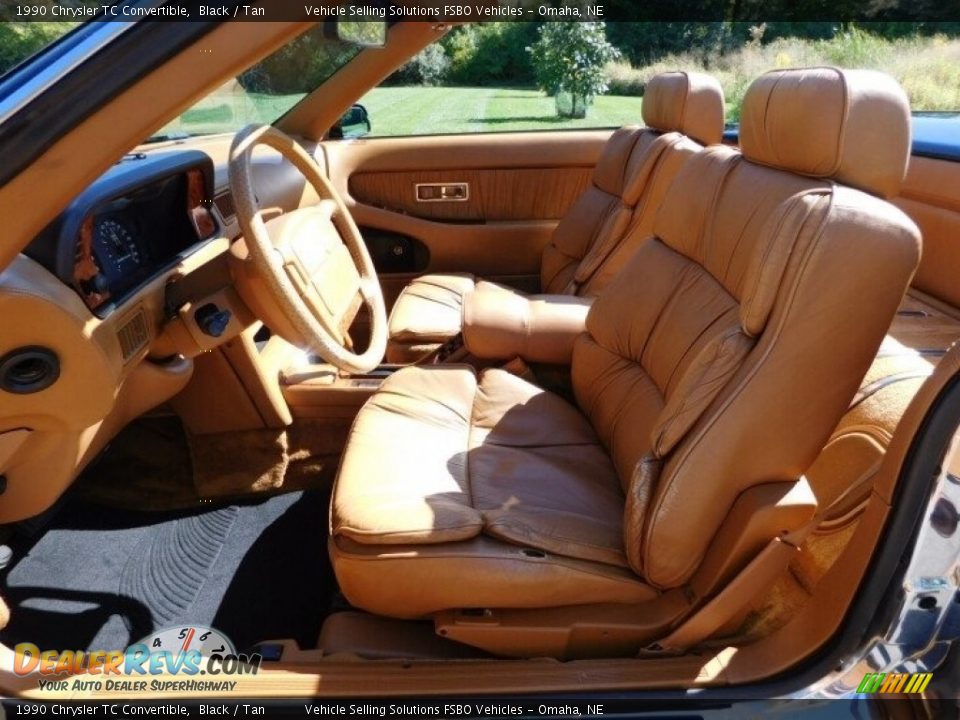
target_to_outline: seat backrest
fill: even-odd
[[[641,108],[646,127],[628,126],[617,130],[606,144],[594,171],[590,185],[578,199],[558,225],[543,254],[541,269],[541,289],[544,293],[594,295],[614,276],[630,253],[621,247],[625,238],[649,235],[656,208],[684,160],[707,145],[720,142],[724,126],[724,103],[722,89],[713,77],[697,73],[671,72],[657,75],[647,83]]]
[[[920,237],[912,221],[882,198],[894,194],[905,173],[909,146],[909,106],[897,82],[882,73],[818,68],[772,72],[755,80],[744,97],[740,151],[722,146],[710,147],[687,161],[668,191],[654,224],[654,232],[592,306],[585,333],[576,341],[572,370],[575,396],[613,458],[626,495],[625,546],[632,568],[657,587],[678,587],[690,578],[739,493],[762,483],[796,481],[811,464],[852,399],[894,315],[919,260]]]

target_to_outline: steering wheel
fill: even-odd
[[[294,344],[312,350],[328,362],[347,372],[366,373],[381,363],[387,343],[387,321],[382,291],[365,242],[341,197],[310,155],[296,141],[270,125],[250,125],[236,134],[230,150],[229,179],[243,238],[235,243],[234,255],[242,254],[259,281],[253,291],[249,282],[238,283],[238,290],[272,330]],[[260,144],[275,149],[299,171],[320,196],[320,203],[266,219],[254,190],[251,170],[253,149]],[[354,352],[348,329],[364,302],[370,311],[371,325],[369,346],[361,355]]]

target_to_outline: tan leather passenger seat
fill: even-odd
[[[724,126],[724,101],[721,88],[713,77],[695,73],[674,72],[657,75],[649,81],[641,107],[646,128],[629,126],[616,131],[607,143],[592,176],[592,183],[558,225],[542,257],[541,292],[594,296],[615,276],[636,248],[636,242],[649,236],[657,206],[684,160],[706,145],[720,142]],[[461,333],[463,296],[477,285],[477,279],[467,273],[430,274],[414,281],[401,292],[390,315],[387,361],[397,363],[415,362],[437,350],[441,345]],[[484,280],[484,290],[511,291]]]
[[[919,233],[908,217],[882,199],[897,193],[909,155],[909,110],[904,92],[890,77],[878,73],[822,68],[771,72],[752,83],[743,103],[742,153],[719,145],[694,155],[679,172],[654,220],[653,234],[595,301],[576,345],[571,368],[576,406],[502,370],[476,371],[462,366],[403,369],[389,378],[361,411],[351,432],[334,491],[331,512],[331,555],[342,592],[358,608],[398,618],[422,617],[451,608],[539,608],[600,603],[644,603],[691,582],[738,496],[765,483],[795,483],[809,467],[852,400],[896,312],[919,259]]]

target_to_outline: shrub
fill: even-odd
[[[629,62],[620,60],[609,63],[603,68],[609,94],[619,96],[642,96],[644,93],[647,77],[642,71],[631,66]]]
[[[539,38],[529,50],[538,86],[549,94],[569,93],[570,97],[570,112],[558,103],[558,112],[562,115],[568,114],[574,117],[583,117],[591,98],[608,90],[603,67],[608,63],[619,58],[621,54],[606,39],[605,22],[556,22],[543,25],[539,31]]]
[[[491,22],[459,26],[446,35],[441,42],[450,60],[450,69],[447,79],[448,83],[472,86],[497,85],[524,85],[533,81],[532,69],[525,49],[535,38],[536,29],[531,22]]]
[[[737,50],[724,53],[717,52],[705,59],[701,49],[669,55],[655,62],[627,69],[625,62],[608,65],[606,71],[612,94],[622,94],[623,78],[636,78],[638,83],[647,81],[657,73],[680,69],[712,73],[718,80],[725,91],[728,121],[739,121],[743,97],[750,83],[758,76],[768,70],[795,67],[832,65],[849,68],[868,68],[884,71],[898,80],[906,91],[914,110],[960,110],[960,39],[952,39],[942,35],[905,37],[891,40],[873,35],[853,26],[828,39],[804,39],[793,37],[777,37],[768,43],[753,40]],[[765,41],[771,32],[771,22],[761,38]]]
[[[451,62],[443,47],[438,44],[430,44],[407,63],[395,72],[390,80],[398,83],[431,86],[440,85],[446,78],[450,70]]]
[[[830,64],[845,68],[874,67],[883,62],[884,55],[890,52],[890,42],[856,27],[852,27],[829,40],[820,42],[820,46],[826,59]]]

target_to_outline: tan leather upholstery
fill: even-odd
[[[593,299],[567,295],[526,295],[493,283],[479,281],[475,288],[464,296],[463,313],[463,336],[465,348],[474,356],[483,359],[507,359],[519,356],[533,362],[569,365],[575,340],[585,329],[586,316]]]
[[[892,201],[915,221],[922,232],[924,241],[922,262],[914,280],[914,287],[955,308],[960,308],[960,285],[956,280],[956,272],[960,265],[960,243],[955,242],[960,235],[960,197],[955,190],[960,184],[960,163],[941,159],[912,156],[901,193]]]
[[[452,365],[436,369],[411,368],[392,376],[361,410],[350,437],[351,452],[344,458],[333,503],[332,524],[334,534],[365,544],[441,543],[474,538],[481,533],[569,556],[626,566],[619,517],[622,503],[618,480],[608,457],[587,421],[564,400],[504,371],[491,368],[478,378],[470,367]],[[427,426],[431,428],[430,443],[408,442],[391,454],[381,451],[390,438],[414,440]],[[566,522],[551,529],[539,520],[563,514]],[[522,483],[541,472],[550,474],[549,484]]]
[[[474,287],[476,283],[472,275],[460,273],[427,275],[412,282],[404,288],[393,307],[387,327],[392,343],[401,346],[415,344],[442,344],[457,334],[449,331],[453,326],[459,330],[463,295]],[[387,359],[391,362],[408,362],[391,355],[388,348]]]
[[[385,616],[409,619],[423,617],[450,608],[503,607],[520,608],[558,607],[594,603],[640,603],[657,598],[657,592],[627,569],[544,552],[502,542],[480,535],[468,541],[437,544],[375,546],[357,543],[346,537],[333,537],[330,547],[340,590],[356,607]]]
[[[856,519],[865,505],[884,456],[900,420],[912,400],[950,346],[960,338],[960,320],[956,314],[949,314],[935,304],[935,300],[914,290],[904,300],[873,363],[862,381],[854,399],[807,475],[820,501],[825,505],[845,493],[844,501],[832,510],[826,521],[830,526],[838,526]]]
[[[897,194],[906,173],[910,146],[909,107],[902,89],[893,78],[880,72],[865,70],[839,70],[835,68],[814,68],[800,74],[787,70],[773,71],[762,76],[752,84],[743,102],[740,142],[742,153],[752,161],[816,177],[833,178],[842,183],[888,198]],[[890,133],[890,128],[905,128],[906,132]],[[817,113],[808,112],[812,105],[818,109]]]
[[[645,87],[642,115],[645,125],[662,132],[679,132],[704,145],[718,144],[721,140],[724,123],[724,105],[717,102],[718,93],[722,101],[722,91],[713,77],[702,74],[677,71],[662,73],[653,77]]]
[[[650,234],[653,218],[666,190],[684,161],[703,147],[697,142],[719,142],[723,129],[724,100],[721,88],[713,77],[691,73],[665,73],[651,79],[643,100],[643,114],[649,128],[627,126],[612,134],[593,172],[591,183],[557,226],[543,254],[541,269],[541,291],[549,294],[596,295],[624,265],[638,245]],[[474,286],[472,275],[442,274],[421,277],[402,291],[389,318],[388,362],[411,362],[437,349],[442,343],[459,335],[462,327],[461,309],[464,293]]]
[[[471,367],[408,368],[390,377],[358,414],[337,481],[331,514],[338,582],[347,598],[363,598],[362,608],[397,617],[414,617],[450,607],[502,605],[495,595],[476,594],[475,581],[482,577],[496,578],[498,586],[513,576],[510,607],[542,606],[544,588],[549,587],[551,605],[652,598],[657,593],[627,572],[622,540],[622,498],[616,474],[591,427],[576,409],[560,398],[500,369],[487,370],[478,377]],[[414,593],[391,590],[406,577],[419,587]],[[543,484],[527,482],[534,477],[550,478]],[[366,600],[380,596],[372,606]]]
[[[541,290],[548,293],[563,293],[589,296],[597,294],[617,271],[610,266],[614,256],[623,257],[625,245],[636,246],[635,242],[648,236],[661,198],[684,161],[703,147],[676,132],[663,134],[646,129],[624,128],[614,134],[595,170],[595,183],[580,197],[557,227],[544,251],[541,267]],[[618,153],[617,134],[633,138],[635,142],[629,155]],[[613,177],[621,178],[619,192],[614,190]],[[622,268],[623,259],[617,264]]]
[[[484,541],[534,549],[588,563],[600,573],[629,566],[646,593],[684,586],[702,562],[725,517],[743,492],[766,483],[796,483],[815,458],[852,399],[895,313],[919,260],[919,231],[905,215],[885,201],[836,182],[755,163],[730,148],[715,146],[690,158],[668,190],[650,237],[590,308],[586,331],[575,342],[571,371],[578,408],[498,370],[476,376],[464,368],[405,369],[395,374],[362,410],[346,451],[333,499],[333,562],[345,594],[356,606],[392,615],[459,599],[471,606],[512,607],[518,602],[547,606],[594,601],[544,585],[535,599],[525,570],[490,557],[457,556],[459,543]],[[847,128],[862,127],[862,113],[903,120],[885,125],[890,145],[901,147],[908,132],[904,99],[871,74],[795,70],[782,74],[784,88],[804,87],[808,74],[818,85],[833,77],[818,102],[795,103],[797,90],[769,93],[767,115],[777,117],[786,107],[796,114],[792,132],[778,131],[775,143],[804,143],[805,122],[849,96],[871,96],[874,81],[881,90],[875,102],[846,104],[848,117],[828,142],[844,148]],[[893,157],[861,182],[879,188],[903,161]],[[427,547],[448,552],[446,564],[426,563],[417,553]],[[391,538],[407,543],[403,572],[393,569],[397,556]],[[362,569],[343,543],[348,540],[366,547]],[[763,118],[749,111],[744,118],[749,134]],[[639,587],[617,599],[636,603]],[[449,571],[457,590],[442,587]]]

